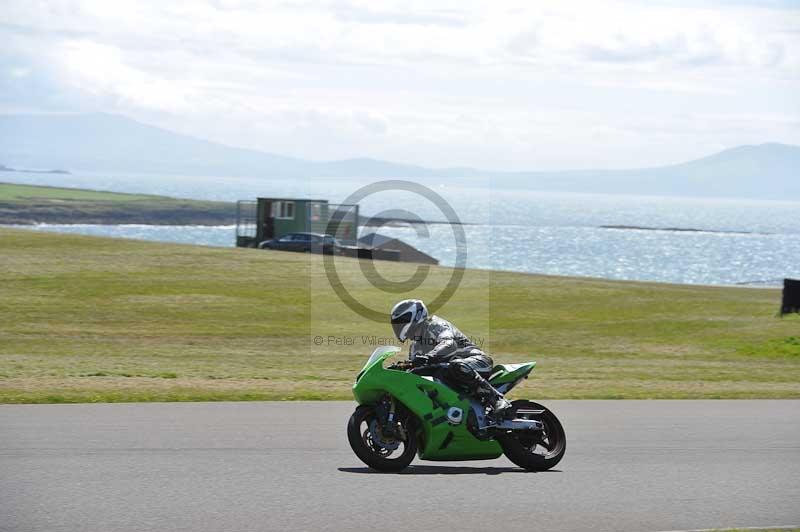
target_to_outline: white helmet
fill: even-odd
[[[428,311],[426,306],[421,300],[413,299],[409,299],[398,302],[392,309],[391,314],[391,321],[392,327],[397,338],[402,342],[407,340],[417,326],[428,318]]]

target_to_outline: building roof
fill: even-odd
[[[403,262],[411,262],[437,265],[439,261],[433,257],[408,244],[401,240],[376,233],[370,233],[358,239],[359,243],[364,245],[382,249],[387,249],[396,250],[400,252],[399,260]]]
[[[328,200],[322,199],[298,198],[273,197],[272,197],[259,197],[256,199],[261,200],[284,201],[302,201],[309,202],[328,203]]]
[[[359,242],[363,244],[368,246],[379,247],[385,247],[385,244],[396,239],[383,235],[376,233],[369,233],[359,238]]]

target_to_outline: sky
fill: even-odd
[[[174,1],[146,0],[3,0],[0,22],[0,113],[110,112],[183,133],[228,144],[314,160],[369,157],[435,167],[464,166],[502,170],[644,167],[685,161],[738,145],[777,142],[800,144],[800,1],[495,2],[365,1],[272,2],[243,0]]]

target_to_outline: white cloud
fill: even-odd
[[[199,93],[188,82],[178,79],[166,79],[133,67],[126,63],[122,52],[119,48],[86,40],[64,42],[63,47],[56,52],[56,61],[62,72],[64,83],[73,89],[90,95],[107,97],[114,99],[117,107],[129,107],[180,113],[190,111],[190,100],[199,98]]]
[[[222,0],[194,2],[67,0],[38,3],[10,0],[0,14],[0,35],[7,47],[0,55],[2,108],[72,109],[118,112],[195,135],[233,144],[315,159],[369,156],[438,166],[461,165],[508,168],[654,164],[699,155],[710,146],[759,141],[800,142],[798,89],[800,84],[800,10],[722,4],[626,2],[534,3],[521,0],[494,5],[481,2],[383,2],[368,1],[274,2]],[[730,118],[748,115],[751,122]]]

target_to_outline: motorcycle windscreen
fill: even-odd
[[[371,365],[377,360],[382,357],[388,356],[395,353],[399,352],[400,348],[393,346],[382,346],[375,349],[368,359],[362,368],[362,371]]]

